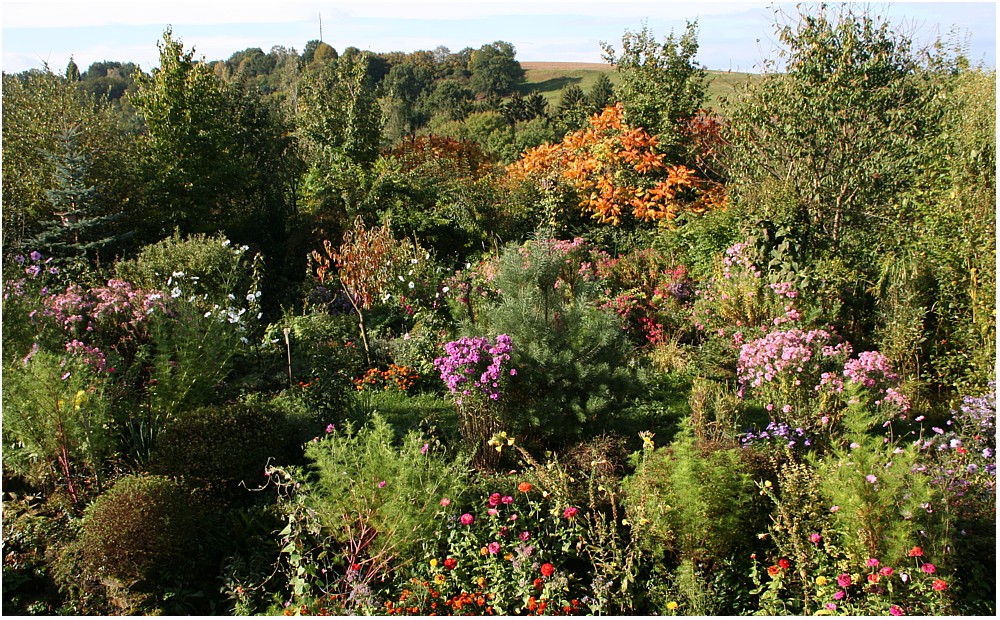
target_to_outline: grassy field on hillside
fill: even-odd
[[[521,66],[525,69],[525,81],[517,87],[523,96],[537,90],[544,96],[551,108],[555,108],[559,103],[563,89],[570,84],[578,84],[586,93],[590,90],[601,73],[607,74],[614,85],[619,82],[619,75],[612,65],[602,63],[538,62],[522,62]],[[709,71],[708,107],[719,107],[720,97],[734,93],[737,86],[757,76],[753,74],[719,71]]]

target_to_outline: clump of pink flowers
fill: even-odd
[[[445,344],[445,355],[434,360],[434,365],[450,392],[461,397],[478,392],[495,401],[499,400],[504,380],[517,374],[509,365],[513,348],[510,336],[501,333],[493,343],[487,337],[463,338]]]

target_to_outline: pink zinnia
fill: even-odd
[[[500,549],[500,542],[490,542],[487,548],[489,553],[494,555],[498,553]]]
[[[818,544],[821,540],[821,535],[818,535],[820,534],[813,532],[809,537],[810,542],[814,544]]]
[[[888,566],[884,566],[879,571],[882,575],[887,577],[892,575],[894,573],[894,569],[893,568]]]
[[[510,504],[513,502],[513,498],[510,496],[504,496],[500,501],[504,504]]]
[[[869,567],[875,567],[879,566],[880,563],[878,559],[873,558],[869,558],[865,564]]]
[[[894,616],[898,616],[905,615],[903,611],[899,606],[895,605],[891,605],[889,611],[890,615]]]
[[[834,599],[837,600],[841,600],[843,599],[845,595],[844,591],[840,590],[834,594]]]
[[[470,525],[474,522],[474,517],[468,513],[464,513],[460,518],[460,522],[464,525]]]
[[[568,519],[571,519],[577,515],[578,511],[577,507],[569,507],[564,510],[563,516]]]
[[[491,507],[494,507],[500,504],[501,499],[501,495],[498,493],[493,493],[489,498],[488,502]]]
[[[842,573],[837,577],[837,581],[840,586],[845,588],[851,585],[851,578],[850,574]]]
[[[440,504],[442,507],[446,507],[451,504],[451,500],[448,498],[445,498],[441,499]]]
[[[921,566],[921,570],[926,573],[931,574],[933,574],[936,570],[935,566],[934,565],[929,563],[926,563]]]

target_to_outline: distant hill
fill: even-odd
[[[558,105],[563,88],[572,83],[579,85],[585,92],[589,91],[601,73],[606,73],[614,84],[618,84],[619,76],[613,66],[604,63],[550,62],[520,62],[525,72],[525,81],[518,88],[523,96],[535,90],[541,93],[552,107]],[[737,86],[758,76],[754,74],[709,70],[708,107],[715,107],[719,105],[721,96],[732,94]]]

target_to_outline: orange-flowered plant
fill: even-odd
[[[725,193],[721,185],[707,180],[685,166],[665,163],[663,154],[657,152],[658,139],[641,128],[630,127],[623,120],[624,107],[618,103],[593,116],[586,128],[567,134],[560,144],[544,144],[526,151],[522,158],[508,167],[508,174],[511,179],[535,178],[544,183],[563,182],[577,192],[581,209],[602,223],[620,224],[624,214],[630,211],[635,218],[642,220],[672,219],[682,211],[701,213],[712,208],[724,207],[726,203]]]
[[[376,368],[369,369],[364,376],[353,381],[357,390],[362,391],[367,388],[387,390],[394,388],[401,392],[407,392],[419,378],[419,374],[408,367],[391,364],[387,370],[380,370]]]

